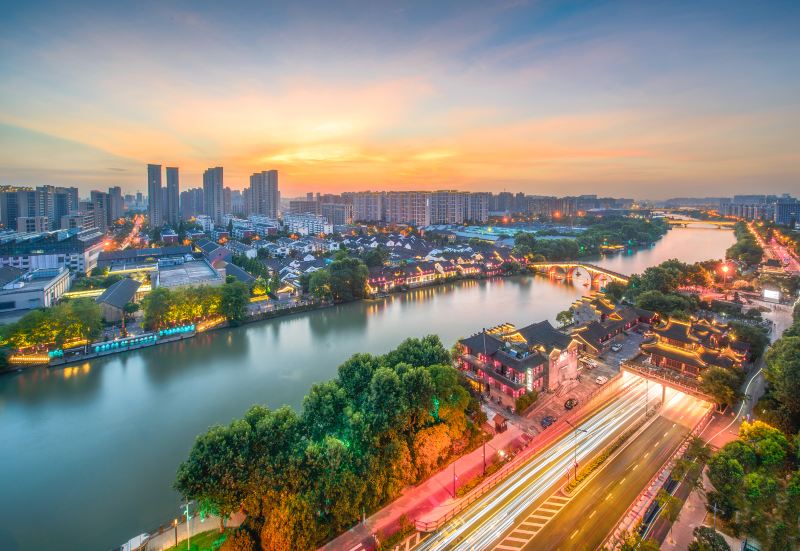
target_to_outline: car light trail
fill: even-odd
[[[563,481],[568,470],[572,468],[574,450],[573,431],[569,431],[559,440],[534,458],[463,513],[446,524],[432,537],[423,542],[418,548],[427,551],[447,548],[469,550],[487,548],[512,526],[517,516],[554,485]],[[613,401],[576,427],[589,434],[580,433],[577,456],[580,462],[593,455],[596,448],[630,423],[644,414],[644,397],[647,390],[643,379],[637,378]],[[660,384],[651,389],[649,396],[659,396],[661,392]]]

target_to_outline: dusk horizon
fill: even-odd
[[[800,76],[789,69],[800,54],[797,5],[789,2],[749,3],[671,3],[599,2],[582,6],[512,0],[493,6],[411,2],[400,5],[332,7],[326,3],[282,8],[256,1],[228,9],[209,3],[139,3],[132,5],[85,2],[67,7],[45,1],[16,6],[0,24],[4,78],[1,84],[0,185],[76,185],[82,192],[119,185],[126,194],[144,189],[146,163],[180,167],[183,187],[200,187],[204,169],[223,165],[228,188],[243,189],[254,171],[279,169],[285,196],[367,190],[424,190],[507,191],[538,195],[578,195],[587,193],[643,199],[733,195],[758,186],[760,192],[778,194],[794,189],[800,175],[800,156],[794,146],[800,137]]]

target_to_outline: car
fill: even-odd
[[[577,406],[578,404],[578,400],[573,398],[571,398],[566,401],[564,405],[565,409],[570,410]]]
[[[596,384],[601,385],[605,384],[608,380],[608,378],[604,376],[599,376],[595,378],[595,380]]]
[[[547,428],[557,421],[557,417],[553,415],[548,415],[543,418],[540,423],[543,428]]]
[[[623,348],[622,344],[618,343],[615,343],[611,345],[610,349],[614,352],[619,352]]]

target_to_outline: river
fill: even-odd
[[[458,338],[504,321],[520,324],[553,318],[586,290],[579,279],[572,284],[554,283],[543,277],[522,276],[505,279],[461,282],[399,294],[377,301],[366,301],[204,334],[187,341],[109,357],[62,369],[38,368],[0,377],[0,549],[5,551],[51,549],[107,550],[178,515],[179,496],[170,488],[178,465],[186,456],[196,436],[214,423],[228,423],[254,404],[299,407],[311,384],[335,377],[336,367],[355,352],[384,353],[407,337],[437,333],[448,347]],[[629,275],[674,256],[688,262],[721,257],[734,240],[730,230],[673,229],[653,247],[633,253],[604,258],[594,262]]]

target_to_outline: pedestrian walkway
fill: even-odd
[[[479,447],[443,469],[418,486],[405,489],[400,497],[359,524],[321,548],[327,551],[339,550],[356,551],[374,548],[374,533],[391,533],[398,529],[400,518],[404,515],[413,521],[425,516],[438,519],[460,501],[453,495],[454,483],[456,488],[482,473],[484,462],[484,446]],[[486,444],[487,464],[489,456],[499,450],[521,445],[524,432],[512,424],[505,432],[496,435]]]
[[[538,507],[510,533],[494,547],[494,549],[504,551],[518,551],[529,543],[545,526],[552,519],[571,501],[572,497],[565,497],[557,494],[553,494]]]

